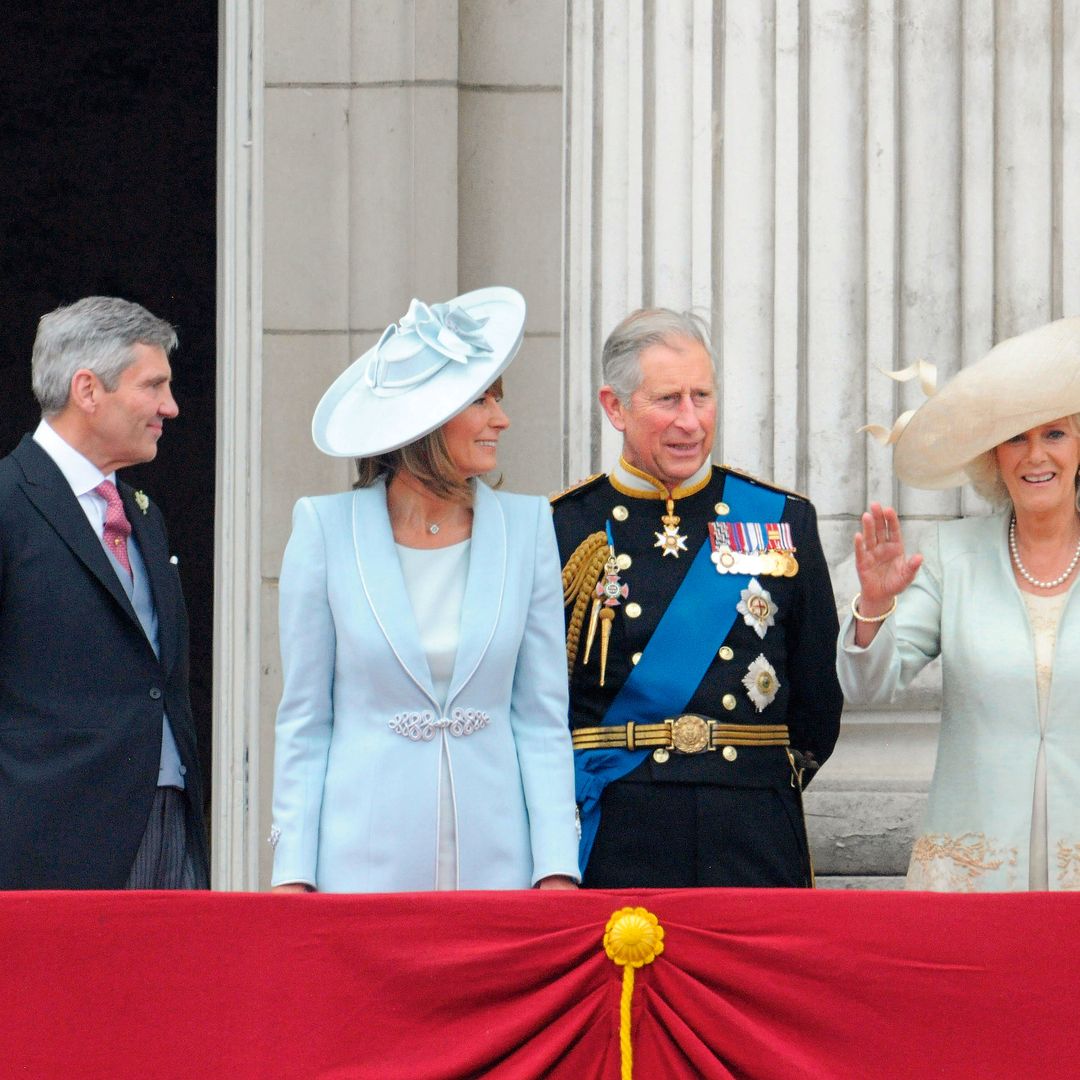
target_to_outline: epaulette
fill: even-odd
[[[556,505],[560,501],[571,494],[587,490],[606,478],[607,473],[596,473],[574,484],[562,491],[549,495],[549,500],[552,506]]]
[[[765,487],[797,499],[808,502],[810,501],[807,495],[781,486],[753,475],[745,471],[722,463],[719,467],[723,470],[739,476],[759,486]]]

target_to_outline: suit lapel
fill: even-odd
[[[447,704],[448,708],[476,671],[493,637],[502,607],[507,561],[507,542],[505,516],[498,498],[483,482],[477,481],[475,485],[474,515],[467,581],[462,607],[461,630]]]
[[[380,481],[370,487],[358,489],[353,496],[353,542],[356,561],[363,589],[373,613],[392,650],[411,679],[440,710],[442,705],[436,699],[427,659],[420,642],[419,630],[406,589],[387,510],[385,483]]]
[[[158,644],[162,665],[170,671],[177,656],[179,621],[177,617],[178,596],[175,577],[169,567],[165,533],[136,504],[132,487],[125,482],[120,482],[118,486],[128,519],[132,526],[132,535],[138,545],[148,576],[157,616]]]
[[[141,625],[130,601],[84,512],[63,474],[49,456],[27,435],[12,453],[22,469],[26,481],[22,485],[25,495],[77,557],[141,630]]]

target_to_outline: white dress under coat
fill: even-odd
[[[1058,629],[1045,732],[1041,734],[1033,636],[1023,598],[1012,573],[1007,546],[1008,515],[942,522],[923,544],[924,562],[913,583],[899,598],[895,616],[885,620],[869,648],[855,647],[851,615],[840,628],[837,672],[849,703],[885,707],[936,655],[942,658],[942,717],[938,750],[925,821],[915,844],[908,873],[908,888],[954,891],[1024,890],[1028,888],[1030,836],[1040,739],[1044,738],[1049,889],[1080,889],[1080,602],[1075,588],[1067,599]]]
[[[280,575],[280,630],[284,687],[277,718],[272,841],[275,845],[273,883],[304,882],[333,893],[433,890],[438,859],[441,755],[444,747],[450,763],[458,861],[457,886],[462,889],[526,888],[547,875],[578,876],[572,751],[569,733],[560,570],[549,505],[543,498],[496,492],[478,482],[459,644],[445,707],[438,701],[403,578],[387,511],[385,485],[298,501]]]

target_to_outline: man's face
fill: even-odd
[[[99,382],[95,395],[95,408],[89,422],[94,453],[88,455],[104,473],[138,463],[152,460],[156,455],[158,441],[162,433],[164,420],[174,418],[179,411],[171,392],[171,368],[163,348],[138,343],[133,348],[134,361],[123,371],[114,390],[107,392]]]
[[[690,478],[709,457],[714,437],[716,414],[714,374],[709,353],[700,343],[689,338],[673,338],[670,344],[653,344],[638,354],[643,380],[625,407],[606,386],[601,392],[601,401],[611,422],[624,435],[623,456],[629,464],[655,477],[671,490]]]

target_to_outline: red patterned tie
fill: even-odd
[[[127,540],[132,530],[131,525],[126,515],[118,490],[112,482],[104,480],[93,490],[106,500],[107,506],[103,534],[104,541],[123,568],[132,574],[127,547]]]

